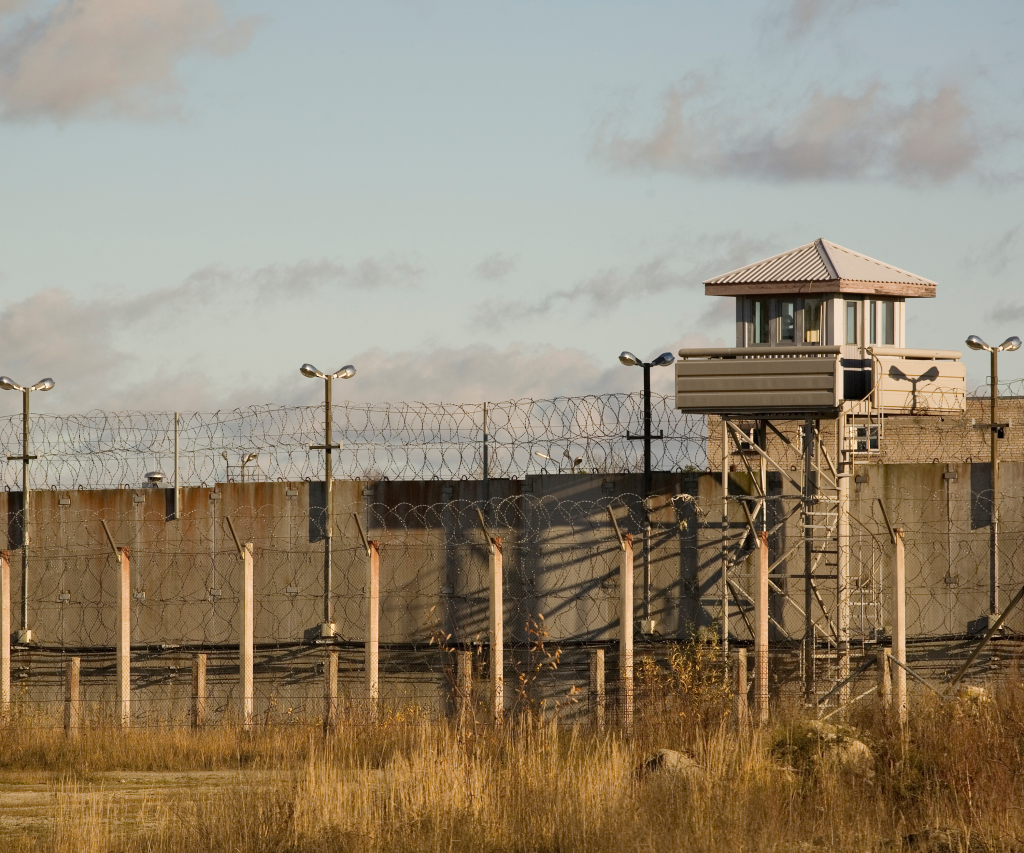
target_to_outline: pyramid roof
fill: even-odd
[[[935,282],[823,239],[817,240],[705,281],[705,294],[721,296],[793,294],[804,293],[851,293],[874,294],[904,297],[935,297]]]

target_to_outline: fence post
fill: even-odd
[[[883,717],[888,718],[891,713],[892,707],[892,693],[891,676],[889,658],[889,653],[884,649],[880,649],[877,653],[877,663],[878,689]]]
[[[456,664],[457,708],[459,724],[466,725],[472,717],[471,713],[473,692],[472,651],[461,649],[456,652]]]
[[[623,726],[631,726],[633,717],[633,678],[634,660],[633,637],[633,538],[631,534],[624,534],[623,539],[624,546],[620,566],[620,643],[619,656],[620,710]]]
[[[193,689],[192,704],[192,727],[196,729],[202,728],[206,725],[207,697],[206,677],[207,673],[207,656],[204,652],[194,656],[192,671],[192,685]]]
[[[65,664],[65,692],[64,727],[67,735],[73,737],[78,735],[81,721],[80,715],[81,711],[80,702],[80,678],[81,658],[72,656]]]
[[[758,725],[764,725],[768,719],[768,614],[768,582],[769,568],[767,531],[762,531],[760,535],[758,567],[755,588],[755,627],[754,648],[755,718]]]
[[[492,537],[489,550],[490,598],[489,631],[490,651],[490,678],[492,719],[496,724],[502,721],[504,704],[503,687],[504,646],[503,639],[503,573],[501,543],[501,537]]]
[[[734,708],[738,728],[745,728],[749,723],[748,693],[747,648],[740,647],[735,650],[734,687],[735,691]]]
[[[244,728],[249,729],[253,726],[254,704],[254,579],[253,542],[246,542],[242,550],[243,573],[242,586],[242,603],[240,649],[240,683],[242,698],[242,720]]]
[[[592,716],[595,728],[598,732],[603,731],[605,718],[605,654],[604,649],[591,649],[589,663],[589,689]]]
[[[904,535],[903,528],[898,527],[894,529],[895,539],[894,571],[893,584],[893,619],[892,640],[893,656],[898,663],[906,665],[906,601]],[[906,670],[902,667],[898,666],[894,668],[893,676],[895,680],[894,701],[897,718],[901,727],[905,727],[908,719]]]
[[[118,623],[116,645],[116,669],[117,685],[116,696],[118,725],[124,729],[131,725],[131,665],[130,661],[131,641],[131,623],[130,618],[131,596],[129,548],[120,546],[117,550],[119,561],[119,576],[117,590]]]
[[[0,714],[4,719],[9,715],[11,703],[11,611],[10,570],[9,551],[4,550],[0,552]]]
[[[324,686],[324,732],[328,733],[336,728],[338,719],[338,649],[329,647],[325,653],[324,670],[325,677]]]
[[[365,647],[365,662],[367,693],[371,717],[376,717],[379,695],[379,665],[380,567],[379,542],[373,539],[370,543],[367,567],[366,599],[367,613],[366,623],[367,629]]]

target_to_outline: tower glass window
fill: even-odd
[[[858,327],[857,326],[858,313],[857,308],[859,304],[855,301],[846,301],[845,306],[845,314],[846,320],[845,327],[845,336],[844,340],[847,345],[855,345],[859,343]]]
[[[883,338],[882,344],[891,346],[895,345],[895,303],[890,300],[881,301],[882,316],[881,321]]]
[[[779,309],[779,343],[795,343],[795,303],[792,301],[779,301],[778,305]]]
[[[770,342],[769,321],[769,300],[763,300],[759,299],[752,302],[752,343],[756,345],[768,345]]]
[[[877,330],[877,301],[871,300],[866,303],[868,315],[868,344],[874,344],[878,343]]]
[[[822,330],[823,326],[823,307],[821,298],[808,298],[803,300],[803,342],[809,344],[819,344],[823,342]]]

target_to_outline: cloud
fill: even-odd
[[[676,289],[696,289],[705,278],[748,263],[765,247],[763,242],[747,238],[738,233],[698,237],[688,248],[688,254],[702,258],[696,263],[690,262],[682,272],[673,267],[673,257],[666,253],[629,270],[607,269],[569,287],[552,291],[540,298],[532,301],[489,298],[473,307],[471,322],[496,328],[560,312],[566,316],[582,314],[590,317],[619,308],[626,301],[657,295]]]
[[[308,295],[329,287],[368,290],[413,287],[421,271],[401,261],[368,259],[351,266],[328,260],[272,265],[248,272],[212,267],[196,272],[177,285],[140,294],[105,294],[92,298],[79,298],[62,289],[45,290],[0,308],[0,338],[4,343],[2,372],[25,384],[52,374],[60,387],[38,404],[50,411],[83,411],[95,408],[127,408],[191,406],[197,408],[220,408],[226,404],[216,382],[190,366],[184,354],[172,354],[169,362],[143,324],[158,320],[162,330],[197,314],[197,309],[218,302],[257,302],[264,307],[297,295]],[[232,400],[248,394],[247,402],[267,400],[264,383],[243,384]],[[155,373],[137,382],[127,379],[143,361],[156,355]],[[141,331],[145,344],[122,350],[117,340]],[[15,395],[0,393],[0,412],[20,409],[20,401],[8,400]]]
[[[516,261],[501,253],[496,252],[486,257],[475,267],[474,272],[477,277],[489,281],[500,281],[516,268]]]
[[[176,112],[181,88],[176,75],[178,64],[189,55],[228,56],[241,50],[249,43],[256,23],[254,18],[230,19],[215,0],[60,0],[40,14],[16,15],[17,3],[0,0],[0,103],[5,118],[14,120],[51,119],[62,121],[84,117],[124,116],[150,118]]]
[[[593,153],[611,165],[631,169],[673,172],[700,177],[746,177],[771,181],[886,180],[908,184],[941,183],[974,171],[982,154],[982,137],[959,88],[951,84],[902,104],[887,97],[881,84],[872,84],[856,95],[828,94],[816,89],[796,113],[787,117],[778,110],[732,117],[709,103],[709,86],[700,78],[689,78],[666,93],[662,118],[648,134],[635,135],[623,130],[621,118],[607,120],[597,134]]]
[[[845,18],[867,8],[895,5],[896,0],[792,0],[787,9],[779,15],[777,20],[785,29],[787,36],[792,39],[804,36],[820,26],[830,25],[835,26]]]
[[[959,266],[966,271],[976,274],[980,269],[993,277],[1001,275],[1011,263],[1015,262],[1020,250],[1020,239],[1024,230],[1024,226],[1018,225],[1005,231],[994,240],[981,247],[974,249],[960,262]]]

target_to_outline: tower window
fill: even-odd
[[[858,303],[855,301],[846,301],[846,320],[845,343],[848,345],[855,345],[859,343],[859,338],[857,325]]]

